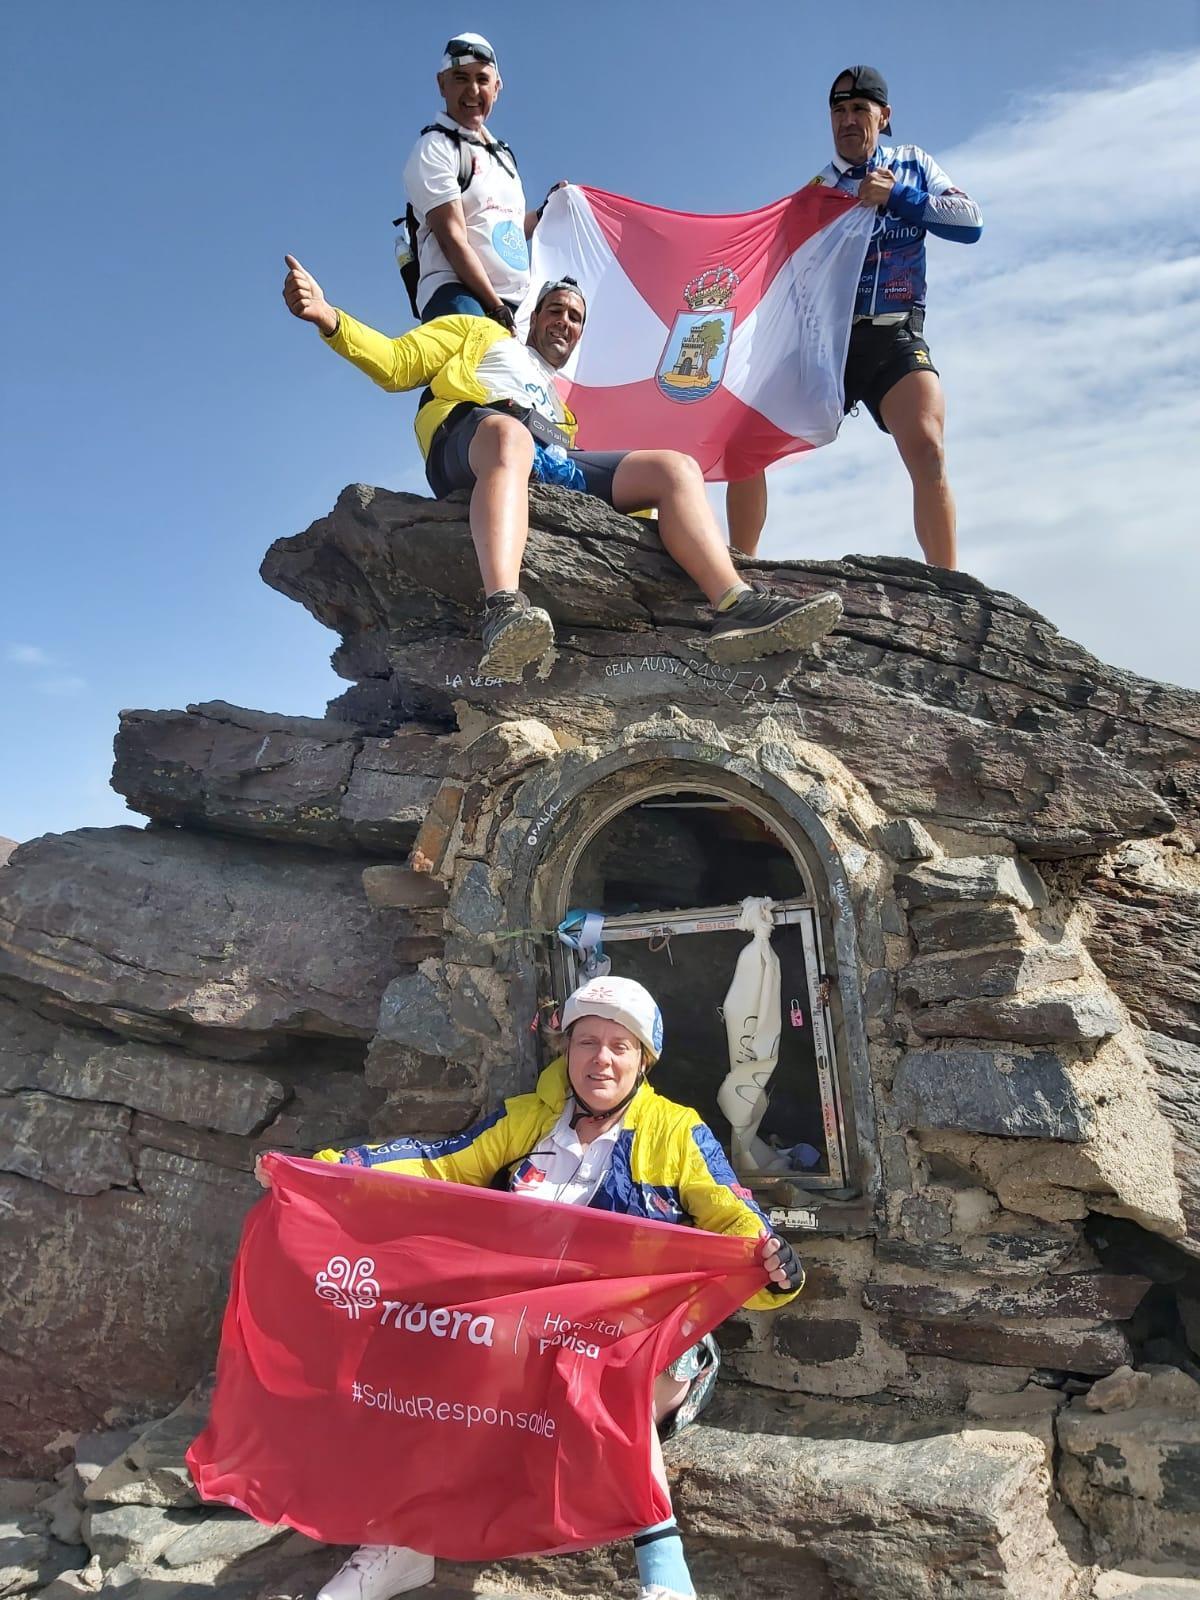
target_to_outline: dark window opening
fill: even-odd
[[[761,1166],[738,1168],[742,1179],[768,1195],[781,1184],[840,1192],[852,1186],[850,1151],[833,1043],[834,1037],[820,923],[810,886],[792,851],[761,816],[734,801],[703,792],[679,791],[649,796],[607,819],[579,852],[565,888],[566,909],[598,911],[604,915],[603,944],[614,974],[635,978],[654,994],[664,1015],[665,1050],[651,1080],[658,1091],[697,1110],[730,1153],[732,1128],[718,1105],[718,1092],[730,1069],[729,1043],[721,1007],[750,934],[736,926],[741,901],[749,895],[775,901],[772,946],[780,962],[781,992],[779,1057],[766,1088],[766,1108],[757,1127]],[[563,994],[578,982],[579,958],[560,944],[553,953]]]

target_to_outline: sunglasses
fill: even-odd
[[[495,52],[490,46],[462,38],[454,38],[447,43],[444,54],[456,62],[466,58],[473,58],[492,65],[496,64]]]

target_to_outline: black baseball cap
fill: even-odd
[[[829,106],[854,97],[867,99],[885,107],[890,104],[886,80],[874,67],[859,64],[842,69],[837,75],[829,94]],[[846,76],[852,80],[851,87],[838,89],[837,85]],[[891,134],[890,120],[879,130],[885,134]]]

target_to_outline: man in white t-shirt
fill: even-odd
[[[494,50],[483,36],[467,32],[448,40],[437,80],[446,108],[414,146],[404,169],[405,190],[417,222],[417,254],[420,272],[415,301],[423,323],[450,314],[491,315],[511,330],[514,313],[529,287],[528,238],[537,222],[537,212],[527,211],[522,185],[511,150],[484,126],[502,87]],[[462,188],[464,149],[472,162],[467,188]]]
[[[535,299],[525,345],[488,317],[449,314],[392,340],[328,303],[319,283],[290,255],[283,297],[293,315],[317,326],[327,344],[389,392],[427,388],[413,423],[431,488],[440,499],[458,487],[471,490],[470,524],[485,594],[482,671],[511,682],[552,647],[555,634],[547,611],[531,604],[519,585],[528,531],[528,483],[532,480],[598,496],[619,511],[658,510],[657,531],[665,550],[704,593],[714,612],[704,649],[722,665],[808,646],[830,630],[842,612],[838,595],[828,592],[805,600],[753,588],[738,576],[709,506],[699,465],[689,456],[676,451],[593,452],[573,448],[577,422],[558,392],[555,379],[582,336],[587,308],[579,285],[569,278],[543,285]]]

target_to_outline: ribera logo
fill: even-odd
[[[329,1301],[345,1312],[351,1320],[358,1320],[363,1309],[374,1309],[378,1303],[379,1285],[375,1277],[375,1261],[368,1257],[360,1257],[352,1263],[347,1257],[338,1255],[330,1258],[325,1268],[315,1274],[314,1285],[317,1296]]]
[[[363,1256],[352,1262],[346,1256],[334,1256],[314,1277],[314,1288],[318,1297],[331,1302],[352,1320],[358,1320],[364,1310],[374,1311],[383,1303],[378,1325],[410,1333],[458,1340],[465,1330],[465,1337],[471,1344],[492,1346],[495,1323],[491,1315],[441,1307],[427,1308],[423,1302],[411,1303],[380,1299],[380,1287],[375,1275],[375,1261]]]

